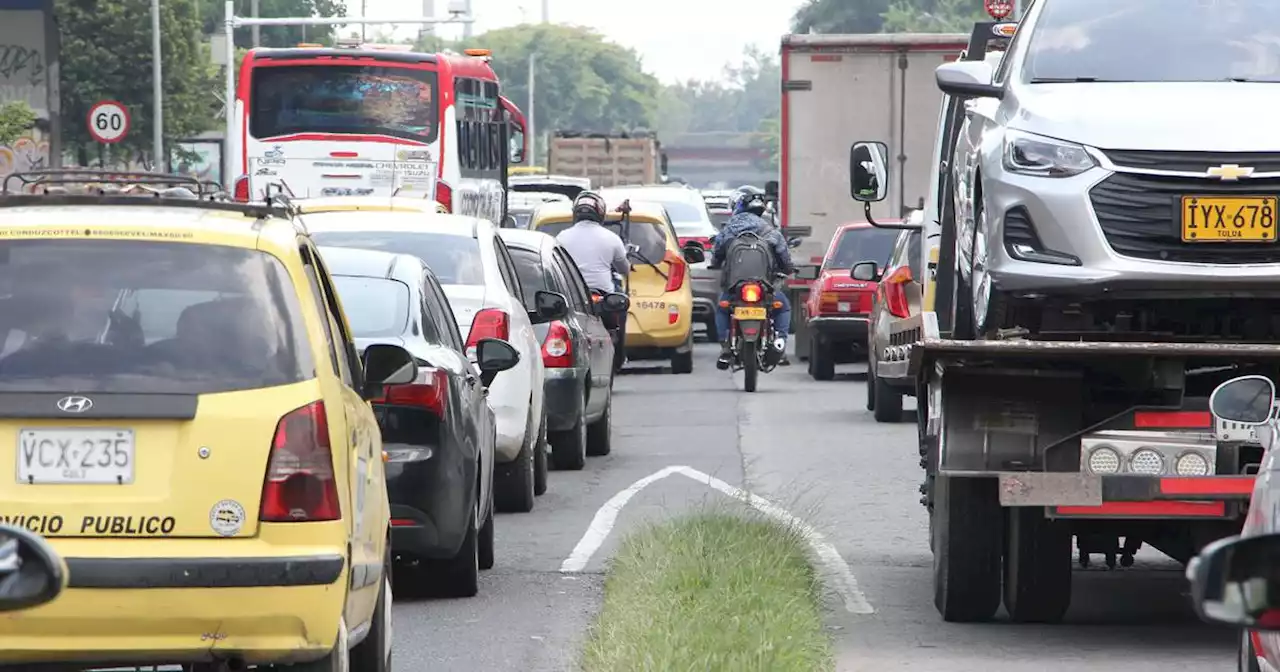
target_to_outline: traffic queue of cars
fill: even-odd
[[[0,358],[0,391],[13,441],[0,441],[0,458],[16,465],[16,478],[0,483],[0,521],[45,537],[67,567],[60,599],[28,610],[0,633],[0,664],[52,663],[86,667],[183,664],[202,671],[247,665],[298,664],[302,670],[389,670],[393,593],[468,596],[478,593],[479,572],[495,565],[495,511],[528,512],[547,487],[547,469],[582,469],[586,456],[610,453],[614,346],[600,318],[630,309],[626,294],[591,292],[566,252],[544,233],[499,229],[484,219],[439,213],[421,199],[343,198],[235,203],[204,194],[193,180],[185,193],[149,191],[144,199],[114,189],[0,195],[7,240],[0,244],[0,276],[5,332]],[[130,178],[98,175],[95,182]]]

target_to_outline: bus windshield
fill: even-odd
[[[339,65],[329,61],[317,61],[315,65],[266,66],[253,68],[251,89],[249,129],[253,138],[264,139],[299,133],[382,134],[429,143],[436,139],[438,132],[438,86],[436,72],[416,69],[370,65]]]

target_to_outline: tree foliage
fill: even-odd
[[[797,10],[793,18],[792,33],[840,33],[915,32],[969,32],[973,22],[986,17],[982,0],[861,0],[857,2],[846,0],[809,0]]]
[[[130,132],[117,146],[128,152],[150,154],[153,123],[152,106],[150,3],[146,0],[57,0],[57,18],[61,36],[61,76],[62,134],[66,147],[84,149],[96,145],[89,135],[85,120],[92,105],[103,100],[116,100],[128,108],[131,118]],[[166,141],[198,134],[213,126],[216,101],[210,93],[222,89],[201,34],[194,0],[166,0],[161,3],[161,31],[164,134]]]
[[[264,18],[307,17],[346,17],[346,5],[340,0],[259,0],[259,15]],[[265,26],[260,28],[261,47],[288,47],[305,42],[331,44],[335,28],[331,26]],[[225,20],[225,0],[197,0],[202,26],[202,32],[206,35],[221,31]],[[253,47],[251,28],[238,28],[236,32],[236,45],[245,48]],[[251,16],[252,0],[236,0],[236,15],[241,16]],[[378,26],[369,25],[371,31]]]
[[[984,8],[982,0],[895,0],[884,15],[883,32],[898,33],[906,32],[925,33],[969,33],[977,21],[990,20]]]
[[[780,103],[781,73],[778,57],[753,45],[747,48],[740,63],[726,67],[721,79],[710,81],[689,81],[671,86],[660,102],[662,135],[667,136],[685,133],[722,132],[754,132],[763,120],[778,113]]]
[[[0,145],[9,145],[22,136],[24,132],[33,127],[37,119],[37,115],[25,101],[17,101],[0,105]]]

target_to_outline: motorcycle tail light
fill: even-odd
[[[751,283],[747,283],[742,286],[740,292],[741,298],[744,302],[751,303],[756,303],[762,300],[762,289],[759,284]]]

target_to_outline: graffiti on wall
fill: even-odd
[[[44,14],[39,10],[2,10],[0,14],[0,102],[26,101],[41,119],[49,119],[48,66],[45,41]]]
[[[47,135],[37,130],[33,129],[9,145],[0,145],[0,178],[15,172],[46,168],[49,164],[50,147]]]

